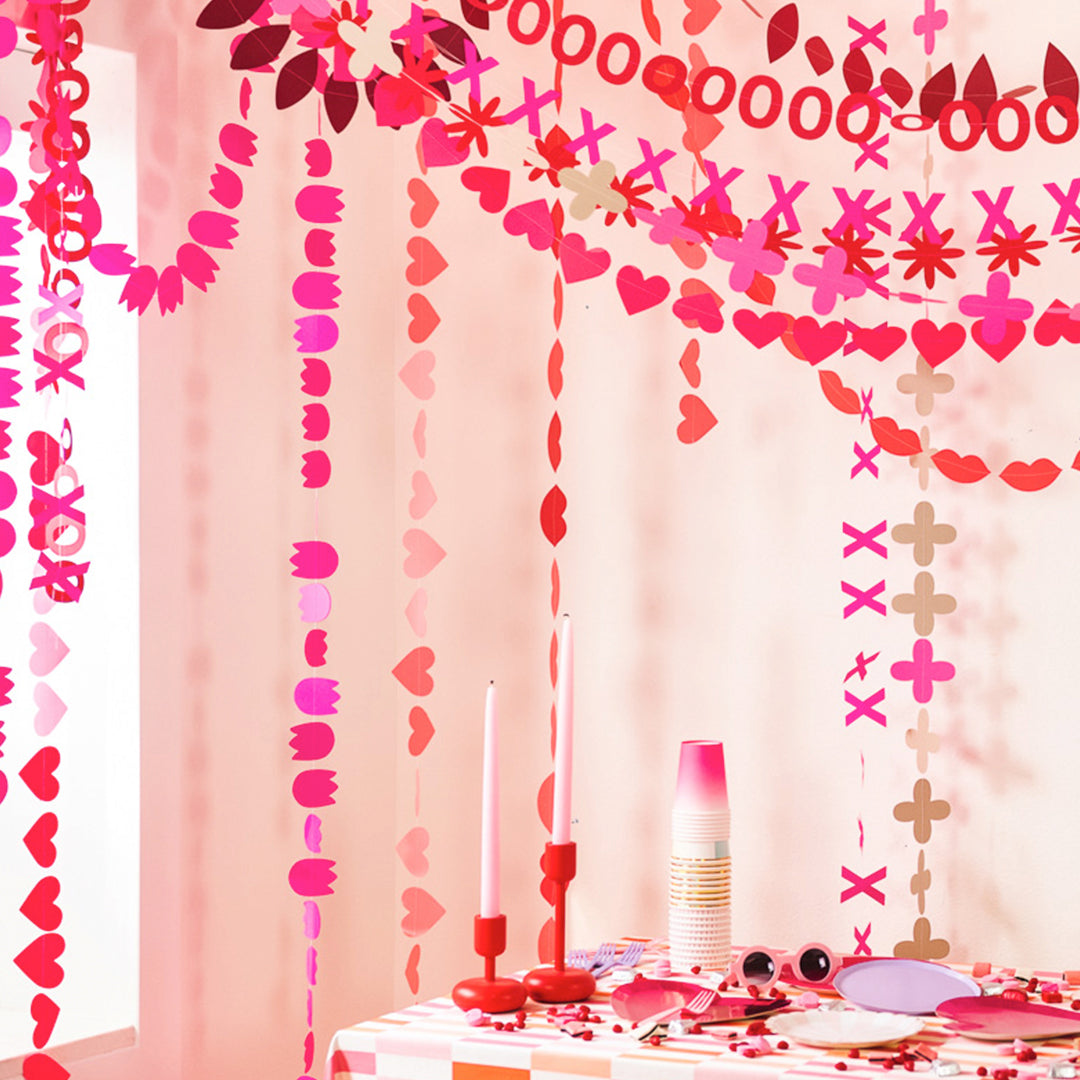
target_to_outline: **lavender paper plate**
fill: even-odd
[[[946,966],[926,961],[897,958],[883,958],[864,962],[842,969],[834,978],[835,989],[847,1000],[867,1010],[920,1015],[934,1014],[942,1001],[971,996],[978,997],[981,991],[975,980]]]

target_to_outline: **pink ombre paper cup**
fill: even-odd
[[[707,813],[725,812],[729,809],[723,746],[722,742],[707,740],[683,741],[681,745],[674,804],[676,814],[688,812]]]

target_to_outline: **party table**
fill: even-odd
[[[611,993],[628,974],[602,977],[588,1007],[593,1022],[586,1025],[590,1037],[568,1035],[549,1014],[549,1006],[527,1003],[523,1029],[514,1025],[514,1014],[492,1017],[492,1021],[510,1021],[507,1029],[470,1025],[462,1011],[448,997],[417,1004],[336,1032],[331,1042],[324,1080],[558,1080],[569,1076],[615,1080],[837,1080],[879,1080],[905,1071],[932,1077],[958,1073],[945,1062],[955,1063],[961,1076],[987,1076],[989,1080],[1041,1080],[1051,1075],[1068,1075],[1067,1060],[1078,1052],[1072,1038],[1043,1041],[1029,1045],[982,1041],[950,1034],[943,1019],[926,1015],[921,1031],[907,1040],[903,1061],[897,1048],[850,1050],[815,1048],[766,1034],[768,1050],[747,1054],[749,1033],[746,1023],[709,1025],[702,1034],[672,1035],[655,1045],[638,1039],[612,1010]],[[638,970],[651,975],[658,954],[647,951]],[[1063,986],[1063,1008],[1068,1009],[1075,989]],[[824,1007],[843,1003],[823,995]]]

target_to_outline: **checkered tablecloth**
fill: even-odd
[[[775,1048],[780,1038],[768,1036],[774,1051],[747,1058],[730,1044],[746,1038],[746,1025],[709,1025],[702,1034],[666,1038],[659,1046],[642,1043],[628,1031],[614,1032],[614,1025],[629,1026],[612,1012],[610,998],[616,982],[605,976],[588,1005],[601,1022],[588,1025],[594,1034],[589,1041],[565,1033],[550,1019],[547,1007],[528,1002],[524,1029],[497,1031],[493,1026],[473,1027],[448,997],[420,1003],[337,1032],[331,1042],[325,1080],[564,1080],[567,1076],[611,1080],[778,1080],[899,1080],[903,1067],[886,1074],[882,1059],[892,1051],[863,1050],[858,1058],[849,1057],[847,1051],[815,1049],[790,1040],[786,1049]],[[1038,1043],[1036,1061],[1018,1063],[1014,1054],[999,1052],[999,1044],[948,1035],[941,1019],[926,1016],[923,1030],[907,1043],[959,1065],[963,1076],[974,1077],[981,1066],[990,1077],[1000,1069],[1017,1069],[1017,1080],[1044,1080],[1050,1064],[1078,1052],[1072,1039]],[[930,1062],[920,1057],[910,1071],[934,1079]],[[650,974],[655,958],[647,953],[639,969]]]

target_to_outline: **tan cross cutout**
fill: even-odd
[[[951,392],[955,385],[955,380],[950,374],[936,372],[923,356],[919,356],[916,363],[916,373],[902,375],[897,380],[897,387],[902,393],[915,395],[915,408],[920,416],[928,416],[933,410],[935,402],[935,395]]]
[[[587,176],[579,170],[567,167],[558,171],[558,179],[562,186],[577,193],[569,208],[570,215],[577,220],[586,220],[598,207],[615,214],[623,213],[629,205],[626,197],[610,187],[617,174],[616,164],[603,159],[593,166]]]
[[[932,876],[930,872],[925,866],[925,852],[920,848],[918,859],[918,871],[911,877],[910,888],[912,895],[917,897],[919,915],[924,914],[926,893],[931,888]]]
[[[923,916],[915,921],[913,928],[913,939],[899,942],[894,947],[894,956],[900,958],[927,960],[943,960],[949,955],[950,943],[945,939],[932,937],[930,922]]]
[[[928,488],[931,471],[936,469],[932,459],[938,449],[931,447],[929,428],[924,425],[920,434],[920,443],[921,449],[919,453],[909,457],[909,462],[912,467],[918,469],[920,489],[924,491]]]
[[[918,566],[929,566],[933,560],[935,544],[951,544],[956,538],[956,531],[953,526],[946,524],[935,524],[935,515],[933,505],[923,500],[915,508],[913,522],[896,525],[892,531],[892,538],[899,543],[910,543],[914,545],[914,559]]]
[[[916,752],[916,762],[918,770],[923,774],[927,771],[929,754],[938,752],[940,745],[940,737],[930,731],[929,724],[929,715],[926,709],[920,709],[916,728],[908,729],[905,734],[905,741],[907,746]]]
[[[916,576],[914,584],[914,592],[895,595],[891,605],[897,613],[914,615],[914,630],[921,637],[929,636],[934,630],[935,616],[951,614],[956,610],[957,604],[955,597],[946,593],[936,594],[934,590],[934,578],[928,571],[920,571]]]
[[[912,823],[914,838],[918,844],[928,844],[932,834],[933,822],[943,820],[951,814],[951,807],[947,800],[935,800],[931,798],[931,785],[927,779],[921,778],[914,784],[912,801],[898,803],[894,808],[894,818],[899,821]]]

